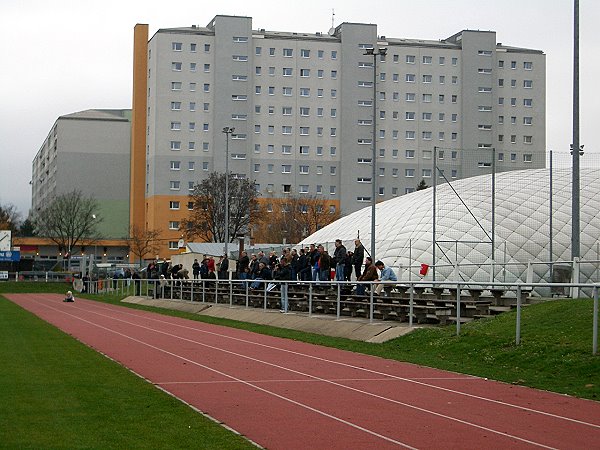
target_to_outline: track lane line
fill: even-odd
[[[92,313],[111,320],[120,322],[150,331],[211,349],[287,371],[319,381],[349,390],[357,393],[402,406],[427,414],[458,423],[525,443],[543,448],[550,449],[554,448],[544,444],[471,422],[397,400],[332,381],[273,363],[207,344],[170,333],[158,330],[142,325],[77,307],[80,311]],[[226,374],[199,363],[193,363],[197,365],[258,389],[262,391],[315,411],[332,418],[336,417],[325,412],[272,392],[235,377]],[[90,321],[71,314],[65,313],[85,322],[113,332],[138,342],[137,339],[94,323]],[[192,362],[192,360],[143,342],[139,342],[184,360]],[[355,424],[351,425],[355,427],[381,437],[378,433],[366,429]],[[388,441],[405,445],[391,438],[383,437]],[[63,312],[62,310],[45,305],[54,311]],[[343,419],[338,419],[344,423],[351,424]]]

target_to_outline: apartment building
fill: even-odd
[[[328,33],[300,33],[253,30],[251,17],[217,16],[208,25],[158,30],[148,41],[148,25],[136,25],[134,44],[134,84],[131,162],[131,223],[165,231],[165,249],[175,250],[181,234],[178,227],[191,206],[187,197],[194,185],[211,171],[225,172],[226,138],[223,127],[236,128],[229,140],[229,170],[239,177],[252,179],[265,204],[290,194],[319,196],[326,200],[330,210],[347,214],[371,204],[374,184],[377,202],[413,191],[421,180],[432,185],[434,155],[448,180],[483,174],[492,166],[501,171],[545,166],[545,56],[542,51],[506,46],[496,41],[496,32],[466,30],[438,41],[380,37],[375,24],[343,23]],[[375,56],[367,54],[373,48]]]
[[[93,109],[60,116],[55,122],[32,162],[32,211],[34,215],[41,210],[58,195],[78,190],[86,196],[94,197],[98,203],[97,215],[103,219],[97,228],[103,239],[122,239],[127,237],[129,232],[129,182],[130,128],[130,110],[97,110]]]

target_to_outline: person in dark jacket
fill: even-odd
[[[378,273],[377,269],[373,263],[371,257],[367,257],[365,261],[365,268],[364,272],[357,281],[364,282],[378,281]],[[367,285],[362,283],[358,283],[356,290],[357,295],[365,295],[365,290]]]
[[[250,286],[250,289],[259,289],[261,285],[263,280],[272,280],[272,273],[269,267],[262,262],[259,265],[258,273],[256,277]]]
[[[280,281],[281,307],[280,312],[288,313],[288,284],[287,282],[292,280],[292,272],[291,268],[286,259],[282,259],[279,264],[276,265],[273,276],[274,279]]]
[[[243,251],[242,251],[239,259],[236,265],[236,267],[237,275],[238,279],[246,279],[248,276],[248,269],[250,262],[250,260],[247,254],[247,252]]]
[[[228,279],[229,261],[227,255],[223,255],[221,258],[219,265],[218,276],[219,279]]]
[[[352,261],[353,253],[352,251],[348,251],[346,257],[344,261],[344,280],[347,281],[351,281],[351,277],[352,273],[353,265]]]
[[[330,281],[331,277],[331,270],[332,260],[327,251],[320,244],[319,249],[320,253],[321,253],[318,264],[319,264],[319,279],[322,281]]]
[[[336,281],[344,281],[345,260],[347,253],[346,248],[340,239],[336,239],[335,244],[335,249],[333,257],[334,263],[335,265]]]
[[[358,280],[362,274],[361,269],[363,263],[364,257],[364,247],[359,239],[355,239],[355,249],[353,253],[352,264],[354,265],[356,278]]]
[[[200,264],[197,259],[194,259],[194,263],[192,265],[193,279],[197,279],[199,278],[200,270]]]

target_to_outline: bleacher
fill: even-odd
[[[459,320],[463,323],[479,318],[490,317],[517,307],[516,291],[497,287],[461,286],[460,295],[460,310],[457,315],[457,286],[414,284],[386,284],[381,295],[373,295],[367,290],[366,295],[357,295],[352,284],[329,282],[312,283],[302,282],[289,282],[288,289],[289,311],[316,314],[331,314],[339,316],[371,318],[381,320],[391,320],[421,324],[443,324],[454,323]],[[168,280],[167,284],[161,289],[158,283],[148,289],[148,297],[232,305],[276,310],[281,309],[281,296],[278,284],[270,281],[264,281],[258,289],[251,289],[248,283],[241,280]],[[526,304],[531,290],[521,289],[521,303]]]

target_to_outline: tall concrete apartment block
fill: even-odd
[[[78,190],[86,196],[95,198],[98,203],[97,215],[103,219],[97,230],[103,238],[126,238],[129,232],[128,228],[129,200],[130,110],[87,110],[61,116],[55,122],[32,162],[32,214],[39,212],[56,196]]]
[[[205,27],[161,29],[148,41],[146,24],[136,26],[136,55],[134,91],[147,98],[140,102],[143,114],[133,120],[138,138],[143,138],[144,148],[133,148],[132,170],[146,175],[133,182],[146,193],[132,204],[144,203],[146,228],[167,230],[169,245],[173,250],[181,234],[178,226],[187,213],[188,195],[194,184],[213,171],[224,172],[226,149],[225,127],[236,127],[229,143],[229,169],[236,175],[254,180],[263,203],[292,194],[317,196],[327,200],[330,209],[338,209],[344,215],[369,205],[375,182],[378,202],[413,191],[422,179],[431,186],[434,148],[445,150],[437,155],[448,163],[446,175],[450,179],[477,175],[490,168],[492,154],[498,171],[545,166],[545,56],[542,51],[504,46],[496,41],[495,31],[463,31],[439,41],[378,37],[376,24],[343,23],[329,33],[300,33],[253,30],[251,17],[217,16]],[[387,48],[386,56],[364,54],[371,48]],[[373,141],[375,136],[376,176],[373,181]]]

